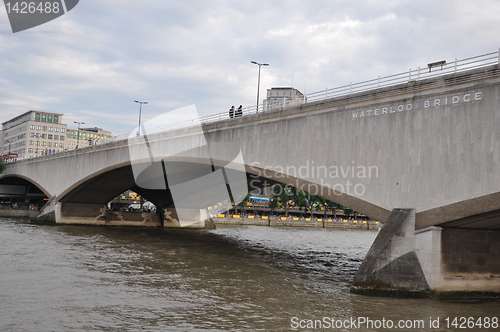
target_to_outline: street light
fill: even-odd
[[[139,136],[141,123],[141,116],[142,108],[142,104],[148,104],[148,102],[146,101],[141,101],[135,100],[133,101],[140,104],[139,120],[137,136]]]
[[[255,61],[251,61],[252,64],[255,64],[259,66],[258,79],[257,99],[257,104],[256,109],[257,107],[257,114],[258,112],[259,98],[260,82],[260,78],[261,66],[269,66],[269,64],[265,63],[259,63]]]
[[[86,124],[83,122],[78,122],[74,121],[74,123],[78,124],[77,140],[76,150],[79,146],[79,142],[80,130],[80,125],[82,124]]]

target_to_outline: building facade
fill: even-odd
[[[113,137],[111,132],[103,130],[102,128],[95,127],[93,128],[80,128],[80,130],[74,129],[67,129],[67,149],[74,149],[78,147],[82,148],[83,147],[93,145],[97,145],[109,142],[113,140]]]
[[[60,152],[76,148],[80,140],[83,142],[79,146],[86,146],[90,144],[101,144],[113,140],[111,133],[98,128],[88,128],[77,130],[68,129],[66,124],[62,123],[62,118],[63,114],[57,113],[52,113],[31,110],[6,122],[2,123],[1,146],[1,155],[15,154],[22,159]]]
[[[304,103],[307,99],[303,93],[296,89],[291,87],[274,87],[270,89],[267,89],[267,98],[263,101],[264,105],[264,110],[268,111],[285,107],[298,105]]]

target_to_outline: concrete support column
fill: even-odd
[[[441,269],[441,227],[432,226],[421,230],[415,231],[415,249],[427,282],[431,289],[437,289],[442,285],[443,281]]]
[[[174,207],[168,207],[163,210],[163,227],[170,228],[192,228],[196,229],[205,228],[215,228],[215,224],[205,210],[193,209],[177,209]]]
[[[434,296],[446,299],[488,299],[500,297],[500,231],[458,228],[430,227],[415,231],[415,211],[411,209],[394,209],[391,213],[356,274],[351,291],[355,293],[374,295],[429,297]]]
[[[394,209],[389,216],[356,274],[351,291],[355,293],[376,295],[419,296],[424,292],[430,289],[421,266],[415,250],[415,209]]]

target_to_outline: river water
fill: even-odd
[[[453,303],[427,299],[399,299],[368,297],[351,294],[348,289],[353,276],[377,234],[377,231],[262,227],[256,226],[225,227],[203,232],[160,231],[155,229],[33,225],[24,220],[0,219],[0,331],[287,331],[291,330],[342,331],[471,331],[500,330],[493,325],[488,329],[447,327],[445,319],[457,317],[491,318],[500,316],[500,303]],[[388,329],[389,321],[395,325],[404,320],[403,328]],[[337,320],[344,322],[340,329],[330,328]],[[356,325],[356,319],[368,319],[365,325]],[[425,326],[415,327],[420,320]]]

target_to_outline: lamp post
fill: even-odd
[[[252,64],[255,64],[259,66],[258,79],[257,99],[257,104],[256,109],[258,114],[259,97],[260,85],[260,78],[261,66],[269,66],[269,64],[265,63],[259,63],[255,61],[251,61]]]
[[[140,105],[139,119],[138,128],[137,136],[139,136],[140,132],[141,121],[142,105],[143,104],[148,104],[148,102],[146,101],[142,101],[134,100],[135,103],[139,103]]]
[[[77,141],[76,150],[79,146],[79,142],[80,130],[80,125],[82,124],[86,124],[83,122],[78,122],[74,121],[74,123],[78,124],[77,139]]]

